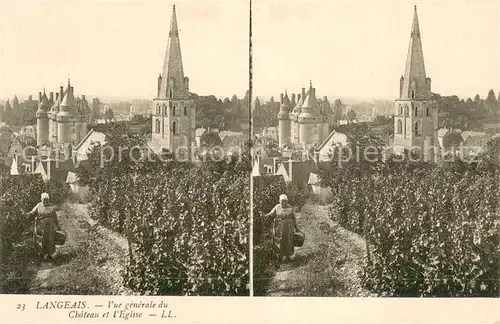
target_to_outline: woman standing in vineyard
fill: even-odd
[[[39,227],[43,233],[42,240],[42,249],[44,257],[44,260],[52,259],[55,252],[55,246],[54,233],[60,228],[57,217],[56,211],[61,209],[57,206],[51,206],[49,203],[49,195],[46,193],[42,193],[41,200],[27,215],[31,217],[36,215],[38,221],[37,232]]]
[[[264,215],[264,217],[275,215],[273,223],[274,232],[274,236],[279,243],[280,258],[280,262],[282,261],[293,260],[294,249],[293,240],[294,232],[298,230],[295,215],[292,207],[290,206],[286,195],[282,194],[279,198],[279,202],[269,213]]]

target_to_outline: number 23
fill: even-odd
[[[17,304],[17,309],[18,309],[22,311],[26,310],[25,309],[25,304]]]

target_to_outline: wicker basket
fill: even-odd
[[[66,238],[67,236],[65,231],[61,229],[60,229],[56,231],[55,230],[54,236],[54,240],[55,244],[60,246],[65,244]]]
[[[305,237],[304,233],[300,231],[296,231],[293,236],[293,243],[294,247],[302,247],[304,242]]]

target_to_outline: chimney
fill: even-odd
[[[302,100],[305,100],[305,94],[306,96],[305,88],[302,88],[301,91],[301,96]]]
[[[324,102],[328,101],[327,96],[324,96],[323,99]]]
[[[300,92],[298,95],[297,93],[297,102],[300,102],[302,97],[301,96]]]
[[[282,104],[284,99],[284,96],[282,92],[280,95],[280,104]]]
[[[50,102],[54,102],[54,93],[52,92],[50,92],[49,97]]]
[[[58,101],[59,97],[59,93],[57,91],[55,100]]]
[[[42,99],[42,92],[39,92],[38,95],[38,102],[40,103]]]
[[[59,97],[61,101],[63,98],[64,93],[64,89],[63,86],[60,86]]]
[[[85,95],[81,95],[81,97],[82,101],[86,101],[86,96]]]
[[[292,103],[295,103],[295,95],[296,94],[292,93],[291,98]]]

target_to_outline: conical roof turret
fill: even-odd
[[[40,97],[38,107],[38,109],[36,113],[36,117],[39,118],[46,118],[47,116],[47,112],[50,107],[49,106],[49,101],[45,92],[45,89],[42,96],[41,92],[39,96]]]
[[[311,81],[310,83],[310,87],[306,97],[301,107],[301,116],[305,116],[307,115],[314,116],[319,115],[318,103],[315,92],[315,88],[313,88],[312,83]]]
[[[69,79],[67,89],[59,106],[59,109],[58,116],[71,116],[76,114],[76,100],[73,93],[73,88],[71,85]]]
[[[291,110],[291,105],[290,100],[286,92],[285,93],[280,107],[280,111],[278,114],[278,119],[284,120],[289,118],[290,108]]]

